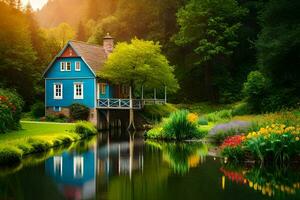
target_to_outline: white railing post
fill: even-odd
[[[119,106],[121,109],[121,99],[119,99]]]
[[[110,99],[108,99],[107,102],[108,106],[106,107],[110,107]]]
[[[130,100],[128,101],[130,101],[130,105],[129,105],[131,109],[132,107],[132,90],[131,85],[129,88],[130,92],[129,90],[130,95],[129,93]]]

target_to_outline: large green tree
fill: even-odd
[[[132,39],[131,43],[123,42],[117,44],[112,54],[109,55],[108,59],[105,64],[104,70],[98,75],[101,77],[107,79],[115,83],[120,84],[125,84],[130,85],[133,89],[134,87],[144,85],[142,86],[155,88],[167,86],[169,92],[175,92],[179,87],[176,79],[173,73],[173,67],[169,63],[165,56],[161,52],[161,47],[159,44],[152,41],[147,41],[136,39]]]
[[[217,84],[216,76],[218,73],[225,75],[229,71],[225,68],[229,68],[231,64],[230,56],[232,55],[235,48],[238,44],[237,35],[239,29],[241,25],[241,18],[246,15],[247,10],[238,5],[237,1],[233,0],[190,0],[185,7],[180,9],[177,15],[177,19],[180,29],[175,38],[176,44],[183,46],[192,46],[198,58],[194,66],[201,67],[204,80],[204,88],[206,97],[211,100],[218,100],[218,87],[221,83]]]
[[[291,106],[296,104],[300,97],[300,39],[299,34],[300,36],[300,1],[298,0],[283,1],[279,0],[270,0],[262,11],[260,15],[262,30],[257,40],[256,45],[258,52],[258,65],[260,69],[271,81],[272,87],[270,90],[271,94],[265,104],[276,109],[277,108],[283,105]]]

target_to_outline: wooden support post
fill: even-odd
[[[132,89],[130,85],[129,92],[129,99],[130,103],[129,118],[129,123],[128,130],[132,130],[131,129],[135,130],[134,119],[134,113],[132,101]]]
[[[107,110],[106,113],[107,129],[110,129],[110,110]]]
[[[167,102],[167,86],[165,86],[165,105]]]

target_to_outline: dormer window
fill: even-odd
[[[61,62],[60,65],[60,70],[63,71],[71,71],[71,62]]]
[[[78,60],[76,63],[75,61],[75,71],[81,71],[81,64]]]

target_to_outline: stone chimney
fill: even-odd
[[[114,45],[114,38],[110,36],[110,35],[108,32],[107,34],[103,39],[103,47],[107,55],[111,53],[113,51]]]

